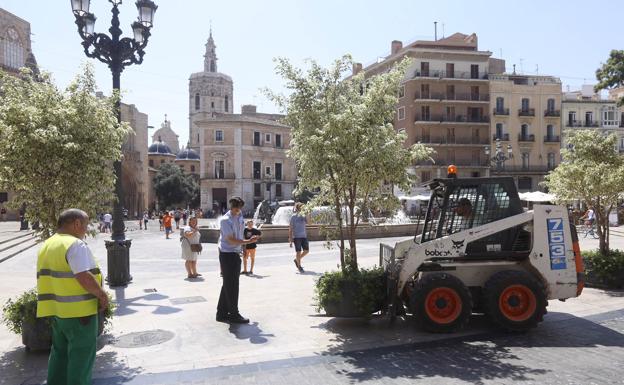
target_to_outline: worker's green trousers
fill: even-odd
[[[52,346],[49,359],[47,385],[91,385],[92,369],[95,358],[98,327],[97,314],[89,317],[79,318],[63,318],[54,317],[52,321]]]

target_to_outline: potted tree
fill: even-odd
[[[22,335],[22,343],[29,350],[46,350],[50,348],[51,344],[51,320],[49,317],[43,318],[36,318],[37,300],[37,292],[34,288],[23,293],[15,299],[9,299],[5,304],[3,308],[2,323],[4,323],[10,331]],[[109,294],[109,305],[107,309],[98,315],[98,336],[102,334],[104,330],[110,327],[115,307]]]
[[[432,150],[420,144],[405,146],[406,135],[393,126],[400,87],[411,61],[403,59],[386,72],[375,74],[359,73],[349,77],[347,73],[353,65],[350,55],[337,59],[330,68],[323,68],[314,61],[307,71],[296,68],[286,59],[277,59],[277,73],[286,80],[286,87],[293,91],[287,96],[267,91],[267,95],[279,105],[286,114],[285,123],[293,127],[290,154],[298,166],[298,191],[318,191],[316,195],[307,205],[308,210],[313,206],[331,205],[335,220],[330,237],[337,239],[340,252],[340,271],[327,273],[320,277],[316,285],[318,307],[331,315],[342,316],[365,315],[377,309],[379,293],[365,295],[366,290],[384,291],[380,269],[367,270],[359,268],[356,241],[356,231],[365,211],[393,211],[401,207],[392,190],[395,186],[406,192],[415,181],[407,170],[414,162],[430,158]]]

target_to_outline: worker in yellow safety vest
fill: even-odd
[[[102,277],[96,261],[83,239],[86,233],[89,220],[88,216],[84,211],[77,209],[67,209],[60,214],[57,233],[45,241],[38,254],[37,269],[37,286],[38,292],[37,317],[52,317],[52,346],[49,359],[47,383],[51,385],[74,385],[91,384],[91,375],[96,353],[96,340],[98,332],[98,310],[102,311],[108,307],[108,296],[102,288]]]

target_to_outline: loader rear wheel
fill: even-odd
[[[546,311],[547,302],[544,287],[539,281],[524,271],[509,271],[497,272],[486,282],[484,292],[484,302],[486,314],[497,326],[510,331],[525,331],[535,327],[541,322]]]
[[[436,273],[425,276],[417,282],[411,294],[410,301],[410,310],[415,316],[420,326],[429,332],[444,333],[454,332],[462,328],[469,320],[472,308],[472,299],[469,290],[459,279],[452,275],[444,273]]]

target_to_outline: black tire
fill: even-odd
[[[426,275],[416,283],[410,297],[410,310],[416,318],[420,327],[427,331],[437,333],[448,333],[457,331],[463,328],[469,320],[472,312],[472,298],[469,289],[455,276],[445,273],[435,273]]]
[[[499,327],[508,331],[523,332],[536,327],[546,313],[547,299],[544,286],[534,277],[523,271],[515,271],[510,270],[499,272],[491,276],[485,284],[483,302],[485,313],[492,322]]]

